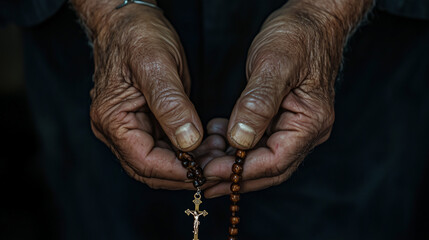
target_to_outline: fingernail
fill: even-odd
[[[254,129],[247,125],[242,123],[236,123],[231,132],[231,137],[235,142],[236,143],[244,148],[250,148],[254,140],[256,133]]]
[[[192,123],[186,123],[180,127],[176,130],[175,135],[177,142],[180,148],[185,149],[190,147],[197,143],[200,138],[200,134]]]

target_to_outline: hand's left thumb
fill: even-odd
[[[235,105],[231,115],[228,127],[228,139],[231,145],[234,147],[245,150],[254,147],[263,135],[266,129],[275,115],[277,114],[281,103],[286,94],[284,88],[284,84],[279,84],[280,79],[267,78],[259,76],[255,77],[250,77],[248,84]]]

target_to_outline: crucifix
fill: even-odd
[[[199,207],[202,202],[201,200],[201,196],[200,191],[196,191],[198,192],[194,194],[194,198],[193,202],[195,205],[195,210],[193,210],[187,209],[185,212],[188,216],[193,214],[194,220],[193,230],[194,236],[193,240],[198,240],[198,229],[200,222],[199,223],[199,218],[202,214],[204,217],[208,215],[208,212],[204,210],[202,211],[199,210]]]

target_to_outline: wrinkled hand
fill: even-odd
[[[114,11],[107,17],[103,17],[102,26],[89,29],[93,39],[95,64],[94,87],[91,92],[92,102],[90,115],[92,129],[96,136],[106,144],[116,155],[124,169],[129,175],[153,188],[176,189],[193,189],[192,183],[186,183],[186,171],[176,157],[173,149],[177,148],[184,151],[194,150],[202,142],[203,130],[202,125],[193,105],[187,95],[190,88],[190,80],[185,57],[179,38],[174,29],[159,10],[141,6],[131,5],[125,7],[119,11]],[[198,157],[217,148],[223,149],[225,145],[223,140],[219,137],[214,136],[207,139],[203,145],[195,152]]]
[[[247,61],[247,86],[236,103],[228,123],[224,120],[213,120],[210,124],[219,126],[211,134],[223,135],[233,147],[241,149],[253,149],[247,155],[240,192],[254,191],[280,184],[289,178],[312,148],[328,140],[334,121],[334,83],[341,60],[342,52],[348,31],[341,25],[341,21],[319,9],[291,1],[268,18],[250,48]],[[215,197],[229,193],[231,166],[233,162],[233,156],[225,156],[209,162],[205,169],[206,176],[217,176],[222,178],[224,182],[206,190],[205,197]]]

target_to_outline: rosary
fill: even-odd
[[[202,212],[199,208],[202,202],[201,199],[201,191],[200,187],[207,181],[203,175],[203,170],[198,165],[191,155],[185,152],[178,151],[177,158],[182,162],[182,166],[188,170],[187,174],[187,178],[193,180],[193,184],[197,191],[194,195],[194,199],[193,202],[195,206],[194,210],[187,209],[185,212],[188,216],[191,215],[194,217],[193,232],[194,236],[193,240],[198,240],[198,229],[200,224],[199,219],[200,216],[207,216],[208,212],[204,210]],[[241,177],[244,162],[246,154],[246,152],[242,150],[237,150],[236,155],[235,162],[232,166],[232,173],[230,179],[232,183],[230,188],[231,192],[230,196],[231,204],[230,208],[231,214],[228,240],[238,240],[238,224],[240,219],[237,215],[239,208],[238,203],[240,199],[240,193],[239,195]],[[119,9],[133,3],[151,7],[162,11],[156,4],[138,0],[124,0],[122,4],[118,5],[115,9]]]
[[[193,180],[193,184],[197,191],[194,195],[194,199],[193,202],[195,206],[194,210],[187,209],[185,212],[188,216],[191,215],[194,217],[193,232],[194,236],[193,240],[198,240],[198,228],[200,223],[198,218],[201,216],[207,216],[208,214],[206,210],[201,211],[199,207],[202,202],[201,199],[201,191],[200,187],[207,181],[203,175],[203,172],[191,155],[187,153],[179,151],[177,154],[177,158],[182,162],[182,166],[188,170],[187,174],[187,178]],[[243,170],[243,166],[246,154],[244,150],[237,150],[236,155],[235,162],[232,166],[232,173],[230,178],[232,183],[230,188],[231,192],[230,196],[231,204],[230,208],[231,214],[228,240],[238,240],[238,228],[237,226],[240,220],[240,219],[237,215],[239,208],[238,203],[240,199],[240,193],[239,195],[241,176]]]

